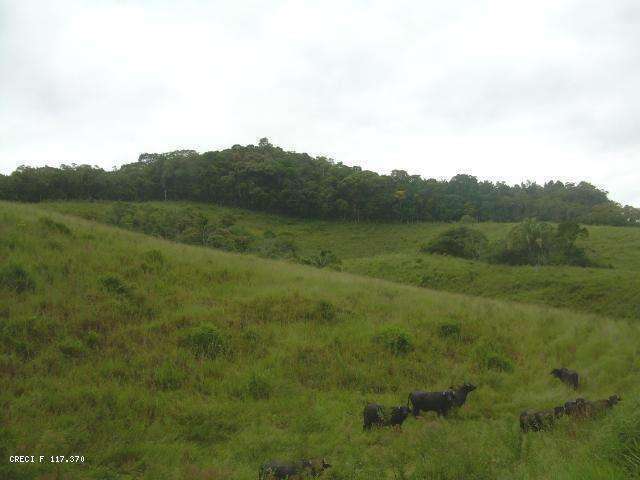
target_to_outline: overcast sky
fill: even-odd
[[[512,183],[528,180],[589,181],[609,191],[614,200],[640,207],[640,0],[516,0],[316,1],[0,0],[0,172],[9,173],[22,164],[90,163],[107,168],[136,160],[139,153],[189,148],[204,151],[221,149],[236,144],[255,144],[262,135],[287,150],[322,155],[384,173],[396,168],[438,179],[461,173]]]

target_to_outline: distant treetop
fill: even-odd
[[[305,153],[288,152],[271,144],[266,137],[260,139],[257,145],[235,146],[225,150],[200,153],[193,150],[180,150],[164,153],[142,153],[136,163],[127,164],[111,171],[87,165],[36,168],[21,166],[9,176],[0,175],[0,199],[32,202],[61,199],[146,201],[151,200],[183,200],[207,202],[309,218],[321,218],[357,221],[460,221],[489,221],[512,222],[531,217],[544,221],[573,221],[590,224],[624,225],[640,226],[640,209],[621,205],[608,199],[608,193],[586,182],[570,183],[551,181],[541,185],[531,182],[511,186],[501,182],[480,181],[472,175],[458,174],[448,181],[412,175],[403,170],[392,170],[391,175],[383,175],[322,157],[312,157]]]

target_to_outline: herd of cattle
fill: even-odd
[[[411,412],[415,418],[422,412],[434,411],[439,416],[445,417],[453,407],[461,407],[466,401],[468,394],[477,389],[475,385],[466,382],[461,385],[444,391],[415,391],[410,393],[406,406],[393,406],[389,407],[374,403],[366,404],[363,414],[363,430],[369,430],[374,426],[382,427],[391,426],[399,428]],[[592,418],[611,408],[622,400],[618,395],[613,395],[606,399],[591,401],[581,398],[569,401],[552,409],[536,411],[530,410],[520,413],[520,427],[523,432],[547,430],[552,427],[558,418],[564,415],[577,419]],[[324,459],[307,459],[294,462],[271,461],[261,465],[259,472],[259,480],[295,479],[318,477],[325,470],[332,466]],[[551,374],[574,389],[579,388],[579,374],[562,366],[562,368],[552,370]]]

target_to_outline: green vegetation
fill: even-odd
[[[472,259],[478,259],[486,248],[488,242],[486,236],[475,229],[464,226],[457,226],[440,233],[427,244],[420,248],[422,252],[436,254],[449,255],[461,258]]]
[[[66,480],[126,478],[171,479],[256,479],[258,465],[266,459],[326,456],[334,466],[325,476],[334,479],[530,479],[534,478],[585,479],[636,478],[640,473],[639,331],[638,323],[438,292],[338,272],[173,243],[18,204],[0,203],[0,261],[3,266],[3,279],[28,278],[30,287],[16,293],[14,280],[0,290],[0,454],[85,455],[85,464],[0,464],[0,479],[62,478]],[[405,404],[408,391],[417,388],[441,389],[468,379],[478,385],[464,407],[446,419],[407,419],[400,434],[388,428],[363,433],[361,416],[364,403]],[[547,408],[576,396],[548,373],[559,364],[576,368],[586,380],[580,395],[598,399],[619,392],[624,400],[602,419],[574,423],[563,418],[551,432],[521,435],[517,415],[526,408]],[[39,218],[46,217],[70,230],[52,229]],[[467,261],[432,256],[443,261]]]
[[[421,247],[421,252],[452,256],[467,259],[480,259],[494,263],[513,265],[558,265],[595,266],[588,258],[584,249],[576,245],[577,239],[588,237],[588,230],[574,222],[562,222],[556,227],[550,224],[532,219],[526,219],[510,229],[506,237],[490,245],[485,235],[478,230],[464,226],[455,226],[437,235],[427,244]]]
[[[366,220],[411,222],[420,221],[489,221],[512,222],[534,217],[544,221],[574,221],[582,223],[627,226],[640,226],[640,209],[629,206],[622,206],[608,199],[607,193],[586,182],[576,184],[550,181],[543,185],[529,182],[513,186],[482,181],[470,175],[456,175],[448,181],[425,179],[402,170],[393,170],[390,175],[380,175],[356,166],[350,167],[330,159],[285,151],[263,138],[258,145],[234,146],[229,149],[199,154],[191,149],[157,154],[142,153],[137,161],[110,172],[89,165],[35,168],[22,166],[9,176],[0,175],[0,199],[35,202],[50,200],[195,201],[220,204],[308,218],[342,219],[358,222]]]
[[[536,221],[532,219],[527,219],[513,227],[510,231],[505,240],[499,242],[495,245],[490,257],[490,261],[511,265],[556,265],[593,266],[592,262],[588,259],[584,248],[577,246],[576,241],[580,238],[588,238],[588,230],[573,222],[564,222],[555,227],[547,223]]]
[[[176,231],[175,223],[182,218],[180,225],[188,225],[183,219],[205,217],[209,225],[221,225],[225,218],[242,231],[248,240],[244,252],[264,255],[266,247],[280,241],[287,247],[269,250],[269,258],[284,258],[317,266],[326,264],[335,269],[435,289],[494,298],[541,304],[610,316],[640,319],[640,229],[615,227],[588,226],[589,235],[585,237],[569,224],[551,229],[552,237],[576,239],[572,242],[558,241],[561,251],[571,244],[576,250],[566,250],[567,258],[580,259],[581,251],[590,263],[601,268],[580,268],[563,265],[552,257],[550,263],[542,266],[509,266],[418,252],[419,245],[428,244],[453,226],[446,223],[415,223],[409,224],[333,222],[296,219],[210,205],[164,202],[122,204],[115,202],[54,202],[41,204],[43,208],[108,223],[114,223],[113,209],[124,209],[130,212],[130,220],[117,225],[180,241],[186,241]],[[517,227],[513,224],[481,223],[469,227],[485,236],[491,244],[499,244]],[[203,244],[196,237],[194,244]]]

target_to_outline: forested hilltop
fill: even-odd
[[[640,225],[640,209],[621,205],[608,199],[607,193],[586,182],[576,184],[551,181],[543,185],[529,183],[512,186],[499,182],[480,181],[472,175],[456,175],[448,181],[428,179],[395,169],[390,175],[383,175],[321,157],[312,157],[305,153],[286,152],[263,138],[258,145],[234,146],[229,149],[199,154],[191,149],[158,154],[143,153],[137,162],[109,171],[87,165],[36,168],[23,166],[8,176],[0,175],[0,199],[34,202],[46,200],[113,200],[136,201],[163,200],[185,200],[207,202],[309,218],[387,221],[454,221],[458,220],[512,222],[531,217],[549,221],[571,220],[589,224],[620,225]]]

